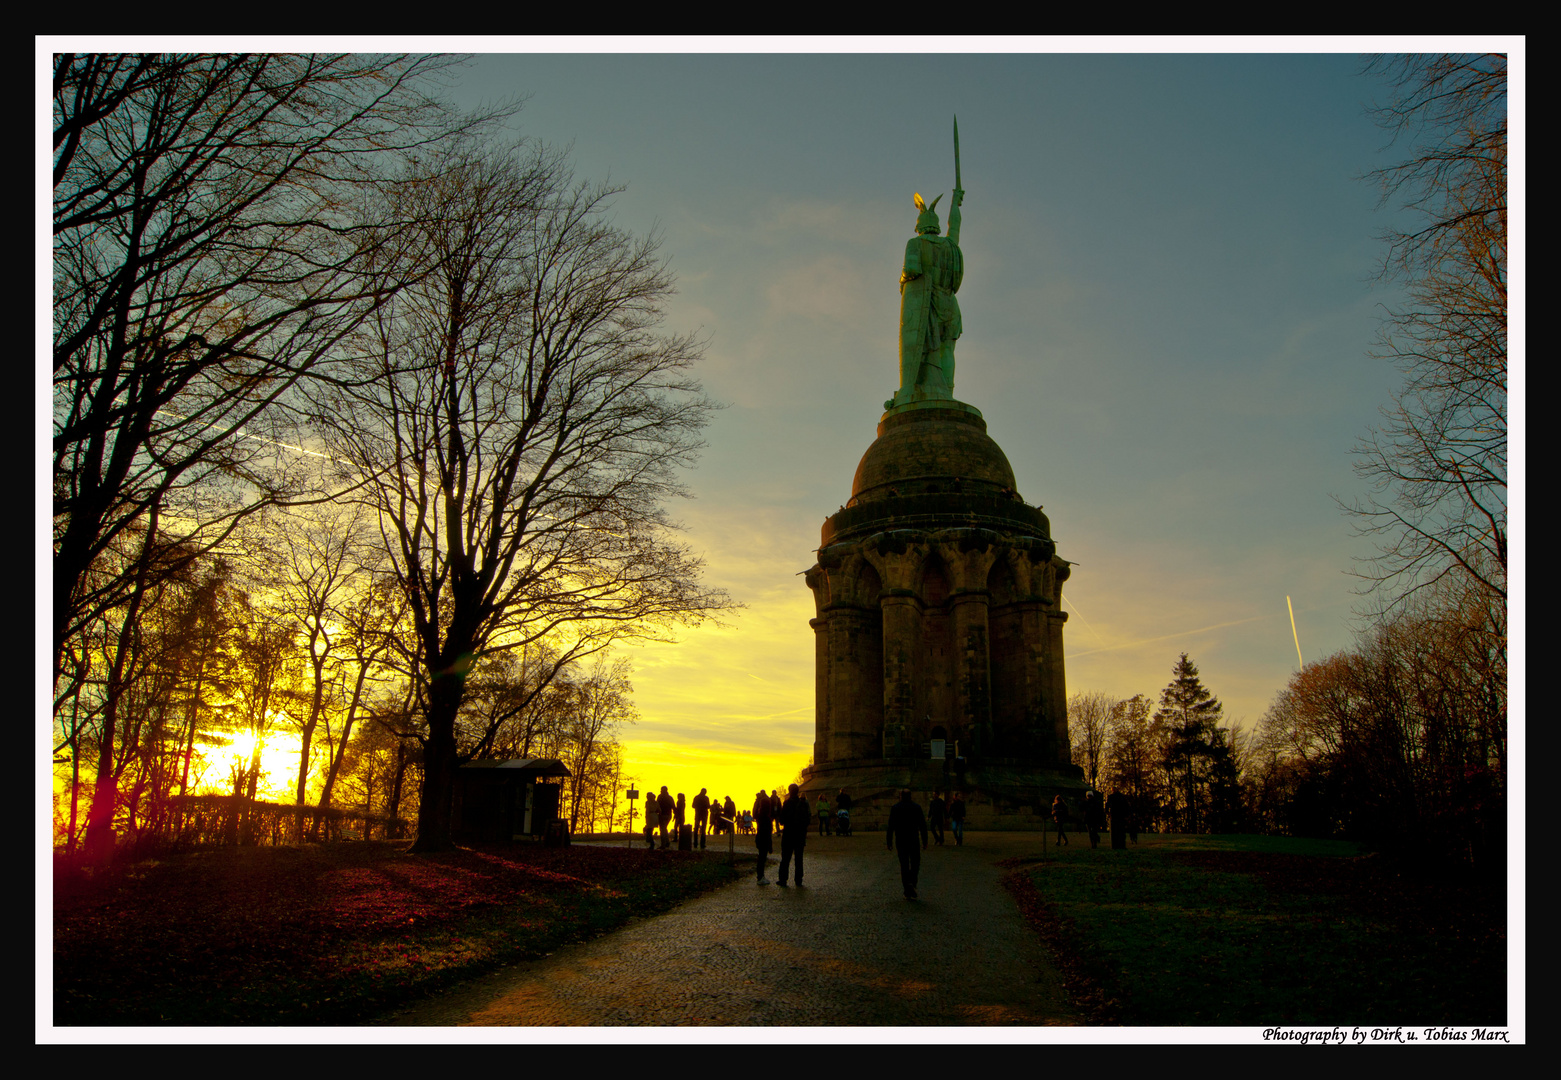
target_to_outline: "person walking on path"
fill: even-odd
[[[897,843],[904,897],[916,900],[921,852],[928,846],[927,826],[921,807],[915,803],[910,789],[903,789],[899,802],[891,808],[886,833],[886,845],[892,852]]]
[[[830,832],[830,824],[831,812],[829,800],[826,794],[821,791],[818,796],[817,803],[817,813],[819,821],[819,831],[821,836],[828,836]]]
[[[759,884],[766,884],[765,871],[767,867],[767,859],[773,848],[774,809],[769,795],[761,789],[757,793],[752,813],[752,817],[756,827],[757,871],[757,880]]]
[[[948,810],[948,814],[952,833],[958,846],[962,846],[963,840],[964,823],[966,815],[966,805],[962,793],[956,792]]]
[[[1112,849],[1120,850],[1126,848],[1127,814],[1127,798],[1119,791],[1114,789],[1105,802],[1105,809],[1109,817],[1111,841]]]
[[[700,793],[693,798],[692,803],[694,810],[694,846],[699,849],[705,849],[710,805],[710,799],[705,788],[701,788]]]
[[[795,881],[798,888],[803,886],[803,861],[806,836],[812,815],[807,799],[799,794],[799,785],[791,784],[787,798],[782,805],[779,815],[779,822],[782,828],[779,885],[787,887],[790,862],[795,857]]]
[[[648,850],[655,848],[655,835],[659,810],[659,804],[655,795],[647,790],[644,815],[645,819],[644,826],[644,833]]]
[[[836,796],[837,819],[837,835],[844,836],[850,836],[850,811],[852,803],[851,798],[843,787]]]
[[[1062,796],[1058,794],[1054,799],[1052,806],[1052,817],[1056,827],[1056,846],[1068,845],[1068,841],[1065,830],[1065,824],[1069,815],[1069,809]]]
[[[935,791],[928,809],[928,823],[931,834],[936,843],[940,846],[944,844],[944,831],[943,827],[946,813],[946,807],[940,792]]]
[[[667,787],[663,784],[658,799],[658,821],[660,833],[660,848],[665,851],[669,846],[668,835],[668,827],[671,823],[674,809],[674,800]]]

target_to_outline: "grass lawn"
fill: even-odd
[[[430,990],[615,928],[635,916],[652,914],[737,877],[724,855],[581,845],[555,849],[532,844],[478,846],[430,856],[409,855],[409,840],[197,852],[133,866],[88,883],[56,881],[54,904],[54,1024],[59,1025],[283,1025],[356,1023]]]
[[[1007,882],[1062,966],[1074,999],[1094,1023],[1154,1026],[1401,1025],[1502,1025],[1506,1023],[1505,882],[1484,883],[1461,871],[1431,875],[1425,868],[1358,854],[1353,844],[1252,836],[1141,835],[1139,845],[1113,852],[1104,834],[1100,849],[1090,849],[1086,836],[1072,835],[1070,847],[1048,848],[1047,859],[1017,863]]]

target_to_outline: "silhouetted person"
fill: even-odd
[[[757,792],[752,814],[753,820],[756,827],[757,871],[757,879],[759,884],[767,883],[765,876],[768,856],[773,849],[772,839],[774,820],[774,809],[770,796],[761,789]]]
[[[1068,845],[1068,841],[1065,830],[1065,825],[1069,815],[1069,808],[1060,794],[1055,797],[1051,808],[1053,821],[1056,827],[1056,844],[1061,845]]]
[[[928,808],[928,823],[931,834],[936,843],[941,846],[944,842],[944,833],[943,829],[946,813],[946,806],[940,792],[935,792]]]
[[[897,844],[904,895],[908,899],[916,899],[921,851],[927,847],[928,836],[925,818],[919,805],[914,802],[912,792],[905,788],[899,801],[891,808],[886,831],[886,844],[890,850],[895,850]]]
[[[1093,789],[1086,793],[1084,804],[1085,821],[1092,849],[1098,847],[1099,833],[1105,824],[1105,811],[1100,792]]]
[[[821,791],[818,796],[816,805],[819,824],[820,835],[825,836],[830,835],[830,819],[833,813],[827,794]]]
[[[648,849],[655,849],[655,838],[659,809],[659,804],[655,795],[647,791],[646,795],[644,833]]]
[[[692,803],[694,810],[694,843],[697,848],[705,849],[710,805],[711,801],[707,793],[707,789],[702,788],[699,794],[694,797]]]
[[[791,860],[795,857],[795,880],[798,887],[803,885],[803,861],[806,836],[812,815],[807,799],[799,794],[799,785],[793,783],[777,817],[782,829],[780,866],[778,883],[782,886],[787,886],[788,872]]]
[[[731,832],[735,834],[736,826],[737,809],[734,801],[730,795],[724,798],[723,809],[725,820],[722,824],[723,830]]]
[[[1114,789],[1105,802],[1105,809],[1109,817],[1112,849],[1126,849],[1127,818],[1129,814],[1127,797]]]
[[[956,793],[949,807],[948,814],[952,833],[958,846],[962,846],[963,839],[964,823],[966,816],[966,805],[962,793]]]
[[[836,796],[836,803],[837,831],[839,835],[850,836],[850,814],[852,799],[843,787]]]
[[[665,850],[669,847],[668,834],[668,828],[671,823],[674,809],[674,800],[667,787],[662,785],[658,800],[658,820],[660,835],[660,848]]]

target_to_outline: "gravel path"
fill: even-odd
[[[1056,973],[1001,882],[1000,858],[1040,853],[1041,833],[967,833],[965,846],[933,846],[924,853],[916,901],[901,896],[898,861],[876,834],[844,838],[811,836],[807,846],[805,888],[776,886],[777,857],[772,856],[766,886],[750,877],[602,937],[462,985],[376,1021],[397,1026],[624,1025],[853,1026],[1077,1024]]]

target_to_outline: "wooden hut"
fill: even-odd
[[[457,769],[452,803],[452,837],[466,841],[500,841],[542,836],[559,817],[562,785],[547,780],[571,775],[558,759],[474,760]]]

